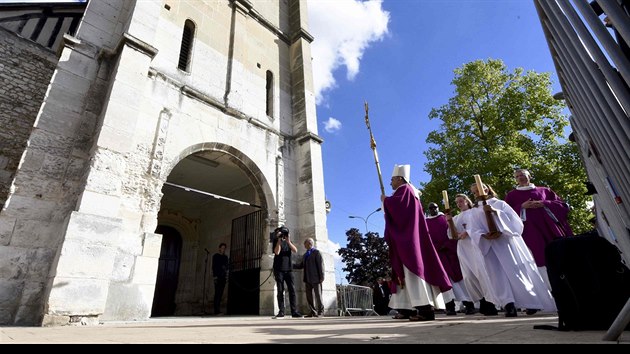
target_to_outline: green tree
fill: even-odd
[[[342,270],[348,273],[346,277],[349,283],[358,285],[371,286],[378,277],[387,276],[390,272],[390,267],[388,247],[384,240],[378,233],[368,232],[365,236],[356,228],[352,228],[346,232],[347,240],[347,247],[340,248],[338,252],[345,266]]]
[[[455,94],[445,106],[432,109],[428,118],[442,120],[439,129],[428,134],[427,143],[434,144],[425,153],[428,161],[424,168],[432,177],[431,181],[422,184],[424,201],[429,202],[442,200],[441,190],[447,190],[452,199],[456,193],[469,193],[469,187],[474,181],[473,175],[479,174],[484,182],[491,184],[501,199],[516,185],[512,174],[515,168],[527,168],[533,176],[532,183],[550,187],[572,206],[569,221],[575,232],[579,233],[592,229],[588,222],[590,215],[586,202],[591,198],[584,195],[587,177],[580,158],[578,147],[565,138],[565,129],[568,125],[568,119],[563,113],[564,103],[555,99],[551,92],[550,73],[525,72],[520,67],[510,73],[502,61],[489,59],[470,62],[455,70],[455,76],[452,82],[455,88]]]

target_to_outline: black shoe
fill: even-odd
[[[303,318],[304,316],[298,312],[296,312],[292,314],[292,318]]]
[[[403,319],[408,319],[411,318],[407,315],[405,315],[401,313],[398,313],[391,318],[393,319],[400,319],[405,320]]]
[[[409,321],[431,321],[435,320],[435,314],[432,310],[431,312],[423,312],[409,317]]]
[[[498,312],[495,305],[493,303],[489,302],[484,299],[483,298],[480,302],[480,311],[483,315],[488,316],[494,316],[498,315]]]
[[[457,315],[456,311],[455,310],[455,300],[452,300],[444,305],[446,305],[446,315],[449,316],[453,316]]]
[[[465,315],[473,315],[477,313],[477,310],[473,307],[471,308],[466,308],[465,313]]]
[[[525,313],[528,315],[532,315],[536,314],[539,310],[537,309],[526,309]]]
[[[317,318],[318,316],[317,314],[313,313],[312,313],[308,315],[303,316],[306,318]]]
[[[472,315],[476,313],[476,310],[474,306],[474,303],[470,301],[464,301],[463,303],[465,307],[465,315]]]
[[[498,314],[498,310],[495,308],[487,309],[485,313],[483,314],[486,316],[497,316]]]
[[[505,317],[517,317],[517,311],[515,307],[514,303],[507,303],[509,304],[505,305]]]
[[[277,318],[284,318],[285,316],[284,312],[280,312],[274,317]]]

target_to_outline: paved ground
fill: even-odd
[[[448,317],[440,313],[433,322],[411,322],[404,320],[396,320],[383,316],[356,317],[294,318],[277,319],[261,316],[187,317],[154,319],[140,322],[109,322],[96,326],[30,327],[0,327],[0,344],[105,343],[109,344],[124,343],[242,343],[271,343],[303,344],[310,343],[333,344],[419,344],[423,343],[444,344],[521,344],[630,344],[630,331],[625,331],[618,342],[602,342],[605,331],[562,332],[558,331],[533,329],[533,325],[557,325],[557,317],[549,315],[528,316],[519,314],[517,318],[506,318],[501,316],[487,317],[479,315],[468,316],[462,315]]]

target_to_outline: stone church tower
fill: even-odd
[[[212,314],[214,286],[210,259],[224,241],[230,258],[230,274],[221,309],[229,314],[271,315],[278,311],[269,232],[279,225],[287,225],[301,256],[303,239],[313,237],[319,249],[328,249],[321,143],[318,131],[313,86],[306,0],[97,0],[83,4],[81,16],[73,16],[75,30],[43,45],[34,39],[38,24],[27,37],[23,32],[31,26],[24,20],[12,30],[10,20],[0,21],[0,81],[15,82],[15,98],[2,91],[0,167],[0,325],[56,325],[117,320],[140,320],[155,316]],[[333,255],[325,252],[324,306],[331,315],[337,309]],[[301,272],[295,272],[300,310],[306,311]],[[40,30],[58,32],[57,26],[41,25]]]

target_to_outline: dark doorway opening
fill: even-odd
[[[260,263],[263,252],[264,240],[264,212],[261,210],[232,220],[232,231],[230,249],[230,269],[228,291],[228,299],[227,308],[228,314],[251,315],[259,315],[260,293]]]
[[[181,257],[182,241],[180,233],[174,228],[167,226],[159,225],[154,233],[163,234],[157,275],[151,317],[170,316],[175,313],[175,296],[178,284],[178,277]]]

